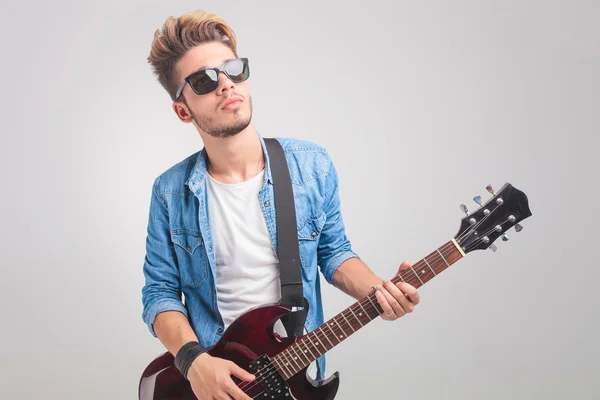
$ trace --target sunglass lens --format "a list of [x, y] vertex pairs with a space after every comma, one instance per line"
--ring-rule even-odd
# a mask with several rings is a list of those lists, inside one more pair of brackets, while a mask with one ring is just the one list
[[248, 64], [243, 60], [234, 60], [230, 62], [225, 66], [225, 71], [229, 76], [232, 81], [237, 82], [241, 82], [249, 78], [249, 71]]
[[190, 84], [194, 90], [198, 93], [203, 94], [208, 93], [215, 89], [218, 81], [217, 74], [214, 70], [207, 70], [192, 76], [190, 80]]

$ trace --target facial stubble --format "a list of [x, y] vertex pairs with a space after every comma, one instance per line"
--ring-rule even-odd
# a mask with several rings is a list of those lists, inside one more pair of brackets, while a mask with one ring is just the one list
[[196, 124], [202, 131], [215, 138], [227, 138], [236, 135], [248, 127], [251, 121], [252, 115], [252, 97], [249, 96], [250, 115], [244, 119], [239, 116], [241, 109], [232, 110], [235, 115], [235, 121], [227, 125], [215, 123], [215, 118], [205, 115], [198, 115], [192, 110], [184, 99], [184, 102], [188, 108], [189, 111]]

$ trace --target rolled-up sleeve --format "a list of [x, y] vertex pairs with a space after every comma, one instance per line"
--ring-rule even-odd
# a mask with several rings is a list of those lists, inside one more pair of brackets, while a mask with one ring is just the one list
[[153, 336], [157, 337], [153, 325], [156, 317], [159, 313], [167, 311], [178, 311], [188, 317], [188, 313], [181, 299], [181, 290], [179, 270], [173, 246], [170, 235], [168, 209], [158, 190], [160, 177], [154, 181], [152, 192], [147, 230], [146, 251], [143, 268], [145, 283], [142, 289], [142, 297], [143, 309], [142, 318]]
[[323, 275], [328, 283], [333, 284], [333, 276], [338, 267], [345, 261], [351, 258], [360, 258], [352, 249], [351, 243], [346, 234], [341, 209], [341, 202], [339, 196], [339, 181], [337, 172], [333, 162], [329, 158], [329, 170], [325, 179], [324, 192], [324, 203], [323, 210], [326, 215], [326, 219], [325, 224], [322, 230], [317, 251], [317, 259]]

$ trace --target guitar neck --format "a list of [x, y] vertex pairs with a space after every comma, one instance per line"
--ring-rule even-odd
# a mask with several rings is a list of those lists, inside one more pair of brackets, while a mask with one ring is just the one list
[[[336, 346], [383, 313], [374, 292], [366, 296], [338, 314], [313, 331], [304, 336], [285, 350], [275, 356], [272, 361], [279, 371], [283, 378], [287, 380], [309, 365], [319, 357]], [[429, 281], [463, 257], [465, 253], [455, 241], [451, 240], [390, 280], [394, 283], [406, 282], [417, 288]]]

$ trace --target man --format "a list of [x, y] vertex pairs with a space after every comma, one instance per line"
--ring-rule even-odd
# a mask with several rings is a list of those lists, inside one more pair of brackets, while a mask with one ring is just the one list
[[[250, 382], [254, 377], [228, 360], [213, 357], [203, 350], [217, 342], [232, 321], [250, 308], [279, 301], [281, 296], [276, 248], [275, 215], [270, 160], [262, 137], [251, 123], [252, 103], [248, 82], [250, 74], [249, 60], [238, 57], [234, 32], [219, 16], [202, 11], [197, 11], [178, 18], [168, 18], [161, 31], [156, 32], [148, 60], [162, 85], [171, 97], [176, 115], [183, 123], [192, 123], [200, 135], [204, 148], [162, 173], [154, 182], [149, 215], [146, 256], [143, 269], [146, 280], [142, 293], [143, 318], [149, 329], [173, 355], [177, 355], [194, 392], [199, 399], [228, 398], [249, 399], [231, 380], [231, 374]], [[386, 320], [394, 320], [413, 310], [419, 299], [418, 290], [406, 283], [393, 284], [376, 276], [352, 250], [346, 235], [341, 213], [337, 172], [324, 147], [307, 141], [281, 138], [294, 189], [304, 294], [310, 305], [304, 329], [311, 332], [324, 322], [318, 271], [322, 273], [326, 281], [356, 299], [362, 298], [375, 287], [377, 299], [384, 312], [381, 317]], [[317, 362], [317, 379], [323, 379], [325, 360], [323, 356]], [[409, 268], [406, 262], [400, 266], [400, 271]]]

